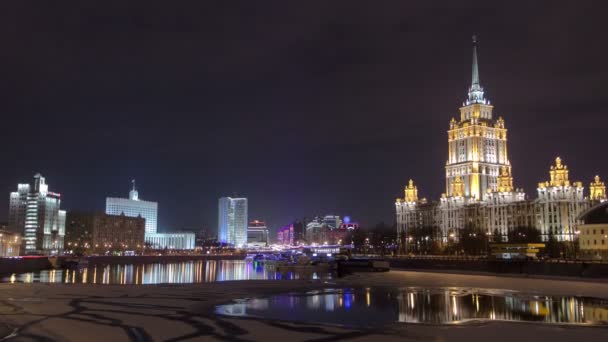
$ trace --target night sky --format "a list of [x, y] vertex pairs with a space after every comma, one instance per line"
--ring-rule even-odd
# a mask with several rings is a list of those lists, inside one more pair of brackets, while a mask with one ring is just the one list
[[127, 196], [132, 178], [137, 180], [141, 198], [159, 202], [159, 231], [217, 227], [217, 198], [235, 193], [249, 198], [250, 217], [267, 220], [272, 230], [295, 219], [329, 213], [348, 215], [364, 224], [394, 221], [394, 201], [410, 177], [416, 181], [421, 195], [436, 200], [445, 189], [444, 167], [447, 156], [447, 132], [450, 117], [457, 117], [471, 80], [471, 34], [478, 33], [481, 83], [494, 106], [494, 116], [504, 116], [509, 133], [509, 154], [516, 186], [536, 198], [536, 183], [548, 179], [548, 168], [558, 154], [571, 169], [571, 180], [583, 180], [586, 190], [596, 172], [608, 180], [605, 133], [608, 126], [608, 23], [603, 1], [591, 2], [505, 2], [505, 8], [493, 1], [457, 2], [364, 1], [241, 1], [145, 2], [127, 5], [124, 1], [37, 1], [13, 1], [0, 4], [0, 108], [4, 122], [0, 142], [3, 163], [0, 172], [0, 220], [7, 220], [9, 192], [39, 172], [46, 177], [52, 191], [61, 192], [65, 209], [104, 210], [105, 196]]

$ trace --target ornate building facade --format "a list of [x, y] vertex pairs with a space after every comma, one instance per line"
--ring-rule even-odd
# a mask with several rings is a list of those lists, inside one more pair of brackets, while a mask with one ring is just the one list
[[483, 233], [506, 242], [510, 231], [518, 227], [534, 227], [540, 230], [544, 241], [552, 235], [559, 240], [573, 240], [576, 234], [576, 218], [593, 203], [606, 200], [605, 187], [597, 175], [590, 187], [590, 197], [584, 198], [582, 182], [570, 183], [568, 169], [558, 156], [555, 165], [550, 168], [550, 181], [539, 183], [537, 200], [528, 199], [524, 191], [515, 187], [508, 155], [506, 126], [503, 117], [493, 118], [493, 107], [485, 97], [483, 89], [480, 84], [476, 41], [474, 37], [473, 42], [472, 80], [467, 98], [460, 109], [460, 120], [451, 119], [448, 131], [448, 157], [445, 168], [445, 192], [437, 203], [418, 198], [418, 188], [411, 179], [404, 191], [404, 197], [395, 201], [398, 236], [402, 244], [402, 251], [408, 250], [408, 243], [415, 243], [412, 238], [417, 230], [432, 231], [434, 240], [443, 243], [457, 240], [461, 231], [467, 226], [471, 226]]
[[539, 211], [540, 218], [538, 227], [544, 237], [552, 235], [561, 241], [573, 241], [576, 234], [575, 224], [577, 216], [590, 206], [590, 201], [584, 197], [583, 192], [584, 188], [581, 182], [570, 182], [569, 177], [569, 171], [567, 166], [562, 164], [561, 158], [557, 157], [554, 164], [550, 169], [550, 180], [538, 184], [538, 197], [537, 204]]
[[497, 180], [502, 168], [511, 169], [507, 153], [507, 132], [504, 121], [501, 117], [493, 120], [493, 106], [485, 99], [483, 89], [480, 84], [477, 59], [476, 42], [474, 37], [473, 54], [472, 81], [467, 98], [460, 110], [460, 119], [451, 118], [448, 134], [448, 159], [446, 163], [446, 196], [465, 196], [481, 200], [486, 191], [497, 189]]

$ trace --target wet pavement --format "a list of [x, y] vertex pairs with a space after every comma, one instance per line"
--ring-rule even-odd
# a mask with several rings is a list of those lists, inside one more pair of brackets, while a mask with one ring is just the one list
[[326, 289], [301, 293], [291, 293], [262, 298], [244, 299], [216, 307], [216, 313], [234, 317], [252, 317], [273, 320], [278, 320], [310, 323], [333, 324], [351, 327], [380, 327], [395, 323], [454, 324], [495, 321], [539, 323], [544, 324], [593, 325], [608, 326], [608, 300], [598, 298], [586, 297], [528, 294], [515, 291], [466, 288], [359, 288]]

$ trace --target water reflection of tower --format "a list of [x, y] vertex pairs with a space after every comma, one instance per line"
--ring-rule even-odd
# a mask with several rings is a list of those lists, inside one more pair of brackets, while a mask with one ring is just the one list
[[217, 261], [213, 260], [209, 261], [205, 261], [205, 272], [204, 281], [207, 282], [212, 282], [216, 280], [217, 274]]
[[421, 321], [416, 313], [417, 308], [416, 296], [413, 292], [403, 291], [397, 298], [399, 309], [399, 315], [398, 322], [405, 322], [416, 323]]
[[315, 309], [315, 310], [320, 308], [320, 305], [321, 297], [317, 294], [310, 296], [307, 297], [306, 307], [311, 309]]

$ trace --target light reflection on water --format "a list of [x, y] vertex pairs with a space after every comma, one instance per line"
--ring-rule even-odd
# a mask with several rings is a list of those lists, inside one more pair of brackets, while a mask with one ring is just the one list
[[14, 275], [2, 279], [3, 282], [19, 282], [30, 283], [34, 282], [51, 283], [115, 284], [124, 284], [199, 283], [220, 281], [243, 280], [315, 279], [330, 278], [331, 274], [319, 274], [315, 272], [293, 273], [295, 272], [280, 273], [275, 271], [274, 267], [244, 260], [201, 260], [176, 263], [137, 264], [119, 265], [92, 265], [86, 268], [71, 270], [50, 270]]
[[525, 295], [515, 292], [492, 290], [447, 288], [431, 289], [414, 288], [392, 289], [346, 289], [316, 291], [303, 294], [290, 294], [239, 301], [235, 303], [216, 307], [216, 313], [234, 316], [250, 316], [271, 319], [359, 326], [376, 326], [394, 323], [457, 324], [475, 321], [518, 321], [561, 324], [608, 324], [608, 300], [587, 297], [559, 296]]

